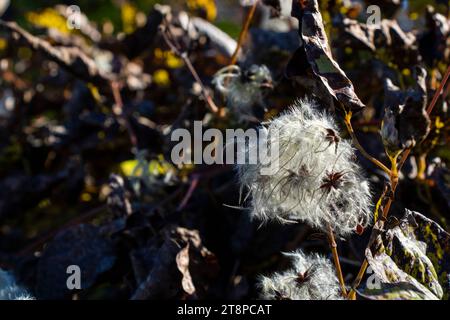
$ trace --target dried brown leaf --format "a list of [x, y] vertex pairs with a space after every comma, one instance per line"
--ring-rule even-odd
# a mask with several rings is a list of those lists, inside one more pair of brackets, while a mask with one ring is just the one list
[[178, 270], [182, 273], [182, 287], [185, 292], [190, 295], [191, 295], [195, 294], [196, 290], [189, 270], [189, 243], [177, 254], [176, 259], [176, 261]]
[[352, 83], [338, 64], [333, 58], [319, 8], [317, 0], [293, 2], [292, 16], [299, 20], [299, 34], [302, 42], [300, 47], [294, 55], [289, 63], [287, 73], [290, 76], [295, 76], [311, 78], [316, 82], [318, 81], [321, 88], [316, 88], [316, 95], [321, 97], [324, 90], [335, 99], [343, 105], [346, 110], [358, 111], [365, 107], [356, 94]]

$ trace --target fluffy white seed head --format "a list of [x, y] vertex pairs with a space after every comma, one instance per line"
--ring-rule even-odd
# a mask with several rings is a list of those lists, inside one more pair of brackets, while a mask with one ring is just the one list
[[341, 293], [337, 277], [331, 262], [327, 259], [317, 254], [307, 255], [300, 250], [295, 252], [286, 254], [291, 258], [292, 264], [291, 268], [283, 272], [275, 273], [269, 277], [261, 276], [259, 280], [259, 286], [262, 299], [275, 300], [339, 300], [343, 299]]
[[[262, 220], [275, 219], [280, 221], [301, 220], [316, 228], [324, 230], [330, 225], [339, 236], [349, 235], [359, 227], [365, 227], [371, 220], [369, 185], [362, 175], [359, 167], [355, 162], [354, 150], [349, 142], [340, 139], [337, 128], [332, 118], [315, 110], [313, 104], [308, 101], [299, 101], [290, 110], [266, 124], [268, 135], [259, 139], [265, 139], [269, 149], [277, 142], [279, 151], [269, 155], [270, 162], [277, 162], [277, 169], [270, 174], [261, 174], [262, 163], [237, 165], [241, 185], [246, 188], [251, 196], [252, 216]], [[244, 152], [256, 152], [259, 143], [250, 143]]]
[[18, 285], [16, 281], [12, 275], [5, 271], [0, 269], [0, 300], [34, 300], [34, 298], [23, 288]]

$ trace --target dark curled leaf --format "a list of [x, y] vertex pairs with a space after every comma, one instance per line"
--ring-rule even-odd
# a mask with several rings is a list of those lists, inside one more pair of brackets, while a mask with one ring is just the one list
[[[178, 284], [181, 278], [175, 266], [175, 257], [180, 249], [178, 244], [171, 239], [166, 237], [163, 243], [160, 247], [148, 252], [152, 256], [146, 258], [152, 262], [150, 268], [147, 272], [145, 280], [137, 285], [138, 286], [131, 298], [133, 300], [156, 299], [164, 299], [173, 298], [179, 290]], [[133, 268], [140, 274], [135, 276], [138, 281], [142, 276], [143, 269]]]
[[[300, 47], [289, 63], [287, 73], [290, 76], [305, 76], [307, 71], [311, 70], [315, 77], [326, 90], [331, 96], [342, 104], [347, 110], [358, 111], [365, 107], [356, 94], [352, 83], [338, 64], [333, 58], [328, 42], [317, 0], [312, 0], [304, 1], [298, 0], [293, 2], [292, 16], [299, 20], [299, 33], [302, 43]], [[298, 59], [305, 59], [305, 61], [295, 61]], [[303, 67], [309, 64], [308, 69]], [[315, 94], [320, 96], [320, 92]]]
[[403, 146], [407, 148], [410, 148], [423, 141], [428, 134], [430, 129], [430, 119], [426, 111], [427, 103], [427, 93], [425, 80], [426, 78], [426, 73], [425, 69], [417, 67], [415, 71], [416, 86], [408, 92], [403, 110], [400, 117], [400, 140]]
[[343, 44], [353, 46], [357, 48], [370, 50], [375, 52], [376, 48], [374, 42], [374, 35], [373, 28], [364, 23], [359, 22], [356, 20], [345, 18], [342, 22], [337, 25], [341, 28]]
[[444, 199], [447, 205], [448, 210], [450, 210], [450, 170], [447, 168], [444, 167], [440, 168], [436, 168], [433, 172], [431, 176], [431, 180], [432, 178], [435, 182], [437, 188]]
[[385, 231], [382, 235], [378, 236], [376, 240], [366, 252], [366, 256], [371, 267], [382, 283], [396, 284], [406, 282], [414, 286], [428, 298], [448, 299], [450, 289], [449, 278], [450, 265], [449, 261], [450, 249], [450, 235], [435, 222], [416, 212], [406, 210], [405, 216], [394, 226]]
[[161, 6], [156, 6], [149, 14], [145, 25], [137, 29], [132, 33], [126, 36], [120, 44], [120, 48], [129, 59], [135, 58], [140, 55], [143, 51], [147, 49], [152, 45], [155, 38], [158, 33], [158, 29], [163, 20], [164, 14], [163, 10]]
[[406, 97], [406, 93], [399, 88], [399, 87], [394, 84], [390, 78], [386, 78], [384, 82], [384, 107], [399, 106], [405, 101]]
[[424, 68], [417, 67], [415, 71], [416, 86], [405, 92], [403, 92], [388, 79], [385, 80], [385, 113], [381, 133], [385, 147], [391, 154], [395, 154], [401, 150], [414, 147], [426, 138], [429, 132], [431, 121], [426, 111], [427, 101], [426, 85], [425, 84], [426, 72]]
[[385, 42], [389, 50], [389, 54], [394, 58], [394, 62], [400, 66], [405, 68], [420, 63], [422, 60], [418, 50], [416, 35], [411, 32], [404, 32], [399, 25], [396, 20], [382, 20], [381, 25], [381, 29], [375, 29], [375, 42], [378, 47], [383, 46]]
[[176, 259], [177, 267], [183, 276], [181, 282], [183, 290], [190, 295], [195, 294], [201, 297], [208, 288], [208, 284], [216, 277], [219, 270], [218, 262], [214, 254], [209, 251], [203, 244], [198, 231], [179, 227], [170, 231], [171, 237], [178, 243], [184, 243], [185, 245], [183, 249], [177, 254]]
[[86, 81], [91, 82], [96, 85], [107, 85], [109, 81], [113, 79], [113, 74], [108, 74], [97, 68], [96, 62], [77, 47], [59, 47], [53, 46], [47, 41], [34, 36], [19, 26], [14, 22], [6, 22], [0, 19], [0, 28], [5, 30], [12, 34], [13, 38], [19, 41], [23, 41], [34, 50], [43, 52], [51, 60], [55, 62], [77, 77]]
[[336, 26], [340, 32], [339, 42], [336, 42], [336, 45], [349, 46], [355, 49], [361, 49], [388, 55], [388, 59], [398, 65], [404, 67], [419, 63], [422, 60], [418, 50], [416, 35], [411, 32], [404, 32], [399, 25], [396, 20], [389, 20], [385, 19], [381, 20], [380, 24], [365, 24], [352, 19], [345, 18], [341, 21], [336, 22]]
[[178, 294], [183, 292], [196, 297], [201, 297], [208, 288], [209, 282], [217, 276], [218, 270], [218, 263], [213, 253], [203, 246], [201, 239], [197, 230], [191, 230], [179, 227], [170, 226], [163, 231], [163, 243], [158, 249], [146, 250], [147, 254], [152, 256], [143, 258], [141, 255], [146, 253], [141, 251], [133, 253], [134, 259], [134, 270], [139, 273], [139, 278], [142, 278], [142, 270], [146, 264], [149, 268], [147, 278], [139, 285], [132, 298], [136, 300], [162, 298], [173, 298]]
[[413, 33], [409, 32], [407, 33], [403, 31], [396, 20], [385, 20], [385, 19], [381, 21], [380, 26], [374, 25], [372, 27], [374, 31], [375, 43], [382, 46], [389, 47], [395, 50], [404, 49], [404, 51], [409, 48], [413, 48], [416, 49], [415, 44], [416, 38]]
[[182, 276], [182, 287], [185, 292], [190, 295], [192, 295], [196, 292], [195, 286], [192, 280], [189, 269], [189, 243], [188, 243], [185, 248], [184, 248], [177, 254], [176, 259], [177, 267], [180, 272], [181, 272]]
[[113, 245], [111, 241], [101, 236], [98, 227], [90, 225], [82, 224], [67, 230], [62, 231], [48, 244], [39, 260], [37, 270], [37, 281], [36, 290], [37, 298], [42, 299], [63, 299], [73, 292], [67, 289], [67, 278], [71, 275], [67, 273], [67, 268], [72, 265], [79, 266], [81, 273], [81, 288], [86, 289], [92, 286], [100, 274], [110, 269], [113, 265], [116, 259]]
[[449, 61], [450, 55], [450, 22], [445, 16], [436, 12], [432, 6], [427, 6], [426, 15], [425, 17], [427, 30], [419, 37], [419, 47], [421, 55], [423, 56], [426, 63], [430, 66], [435, 66], [438, 61]]

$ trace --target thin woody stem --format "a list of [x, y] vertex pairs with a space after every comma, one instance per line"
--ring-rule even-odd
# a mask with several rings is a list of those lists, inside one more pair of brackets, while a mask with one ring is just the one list
[[123, 106], [123, 101], [120, 92], [120, 83], [116, 81], [112, 81], [110, 84], [112, 91], [114, 100], [117, 108], [118, 108], [117, 112], [114, 112], [118, 119], [119, 123], [122, 123], [125, 127], [128, 133], [131, 142], [133, 147], [137, 148], [138, 144], [137, 137], [127, 117], [124, 113]]
[[385, 165], [375, 158], [369, 154], [368, 153], [361, 145], [358, 140], [351, 124], [352, 112], [350, 111], [351, 112], [346, 112], [345, 115], [344, 121], [348, 131], [353, 141], [353, 143], [356, 147], [362, 154], [365, 157], [389, 175], [391, 174], [391, 172]]
[[426, 111], [427, 111], [427, 114], [430, 115], [438, 99], [450, 76], [450, 65], [447, 69], [445, 74], [442, 80], [441, 84], [433, 97], [433, 98], [429, 106]]
[[200, 86], [202, 95], [209, 109], [212, 113], [217, 114], [219, 110], [212, 98], [209, 94], [199, 75], [186, 53], [180, 51], [179, 47], [176, 43], [174, 37], [170, 31], [169, 27], [166, 25], [161, 33], [164, 40], [171, 50], [171, 51], [177, 55], [182, 59], [195, 80]]
[[369, 264], [368, 263], [367, 259], [365, 259], [362, 264], [357, 276], [347, 297], [348, 297], [349, 300], [355, 300], [356, 298], [356, 289], [359, 285], [363, 278], [367, 268]]
[[202, 94], [211, 112], [216, 113], [218, 113], [219, 109], [218, 108], [215, 104], [212, 98], [209, 94], [200, 78], [197, 73], [191, 62], [188, 58], [186, 54], [183, 54], [182, 57], [189, 70], [196, 81], [200, 85], [202, 90]]
[[248, 32], [249, 27], [252, 20], [258, 4], [260, 0], [255, 0], [255, 1], [246, 17], [246, 19], [244, 23], [244, 25], [240, 32], [237, 45], [235, 50], [230, 60], [230, 65], [232, 65], [236, 64], [238, 55], [241, 48]]
[[332, 253], [335, 266], [338, 278], [341, 288], [343, 295], [346, 296], [347, 294], [345, 283], [343, 276], [338, 254], [337, 249], [337, 245], [335, 239], [333, 230], [331, 226], [328, 226], [328, 240], [330, 248]]

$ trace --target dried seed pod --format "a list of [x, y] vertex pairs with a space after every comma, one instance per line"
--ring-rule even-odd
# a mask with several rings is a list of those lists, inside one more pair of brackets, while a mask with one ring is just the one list
[[241, 119], [254, 115], [253, 107], [256, 106], [263, 107], [263, 95], [265, 90], [272, 88], [272, 77], [268, 68], [264, 65], [253, 65], [249, 68], [245, 70], [241, 70], [241, 68], [235, 65], [224, 68], [217, 72], [212, 82], [215, 86], [217, 91], [224, 95], [227, 103], [227, 107], [231, 110], [233, 114]]
[[405, 149], [414, 147], [424, 139], [428, 135], [430, 127], [430, 119], [426, 111], [427, 101], [427, 96], [425, 80], [426, 76], [426, 72], [424, 68], [417, 67], [415, 71], [416, 87], [409, 89], [407, 92], [403, 92], [388, 79], [386, 80], [385, 89], [385, 113], [381, 129], [381, 134], [387, 153], [392, 157]]

